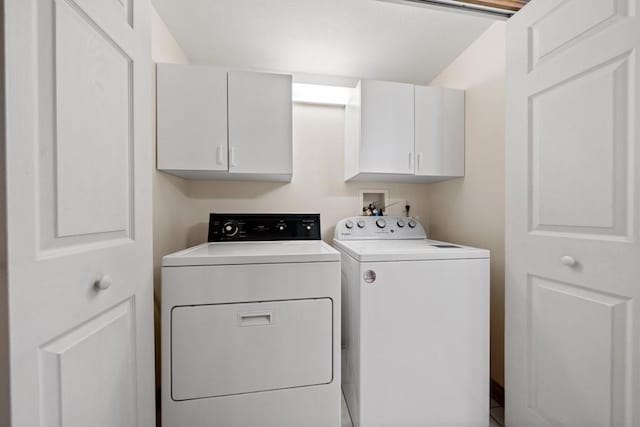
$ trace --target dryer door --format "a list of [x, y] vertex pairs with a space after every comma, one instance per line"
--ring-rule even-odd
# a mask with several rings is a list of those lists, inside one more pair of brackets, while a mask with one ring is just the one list
[[331, 383], [333, 376], [332, 331], [332, 300], [327, 298], [249, 303], [218, 304], [174, 307], [171, 316], [172, 400], [188, 400]]

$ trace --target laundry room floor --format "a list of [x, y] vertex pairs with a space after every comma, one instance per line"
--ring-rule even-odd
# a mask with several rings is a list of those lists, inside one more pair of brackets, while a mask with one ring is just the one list
[[[490, 410], [489, 427], [504, 427], [504, 408], [497, 402], [493, 399], [490, 399]], [[352, 421], [351, 421], [344, 397], [342, 395], [342, 427], [353, 427]]]

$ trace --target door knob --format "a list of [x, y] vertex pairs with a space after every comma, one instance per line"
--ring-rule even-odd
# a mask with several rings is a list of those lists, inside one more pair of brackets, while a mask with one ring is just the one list
[[566, 256], [562, 256], [560, 260], [563, 265], [567, 266], [572, 267], [576, 265], [576, 261], [573, 257], [565, 255]]
[[112, 280], [110, 276], [108, 275], [103, 275], [100, 279], [95, 282], [94, 285], [95, 286], [97, 290], [104, 290], [108, 289], [111, 285], [112, 284]]

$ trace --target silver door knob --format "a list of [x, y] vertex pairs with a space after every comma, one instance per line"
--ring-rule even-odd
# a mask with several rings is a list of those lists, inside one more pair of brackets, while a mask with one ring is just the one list
[[100, 279], [95, 282], [94, 285], [95, 286], [97, 290], [104, 290], [108, 289], [111, 285], [112, 284], [112, 280], [110, 276], [108, 275], [103, 275]]
[[567, 266], [572, 267], [576, 265], [576, 261], [573, 257], [565, 255], [566, 256], [562, 256], [560, 260], [563, 265]]

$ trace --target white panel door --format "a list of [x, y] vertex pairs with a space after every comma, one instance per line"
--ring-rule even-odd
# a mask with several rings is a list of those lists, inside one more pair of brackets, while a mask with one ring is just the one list
[[154, 407], [151, 230], [151, 68], [148, 0], [4, 0], [6, 67], [6, 158], [11, 394], [12, 427], [153, 427], [155, 420]]
[[174, 171], [227, 171], [227, 145], [228, 141], [227, 124], [227, 71], [221, 68], [178, 64], [157, 64], [157, 161], [159, 169]]
[[535, 0], [509, 21], [507, 39], [507, 170], [506, 233], [506, 423], [515, 427], [540, 426], [589, 427], [640, 426], [640, 230], [640, 142], [638, 128], [640, 121], [640, 78], [638, 56], [640, 45], [640, 23], [637, 17], [640, 0]]
[[464, 91], [460, 90], [435, 87], [415, 86], [415, 149], [416, 153], [415, 168], [416, 175], [425, 176], [464, 176], [465, 156], [465, 96]]
[[260, 73], [234, 70], [228, 72], [229, 169], [230, 173], [240, 174], [292, 175], [292, 76], [288, 75]]
[[406, 174], [414, 174], [414, 86], [409, 84], [382, 81], [362, 80], [361, 85], [361, 121], [360, 172], [371, 173]]

